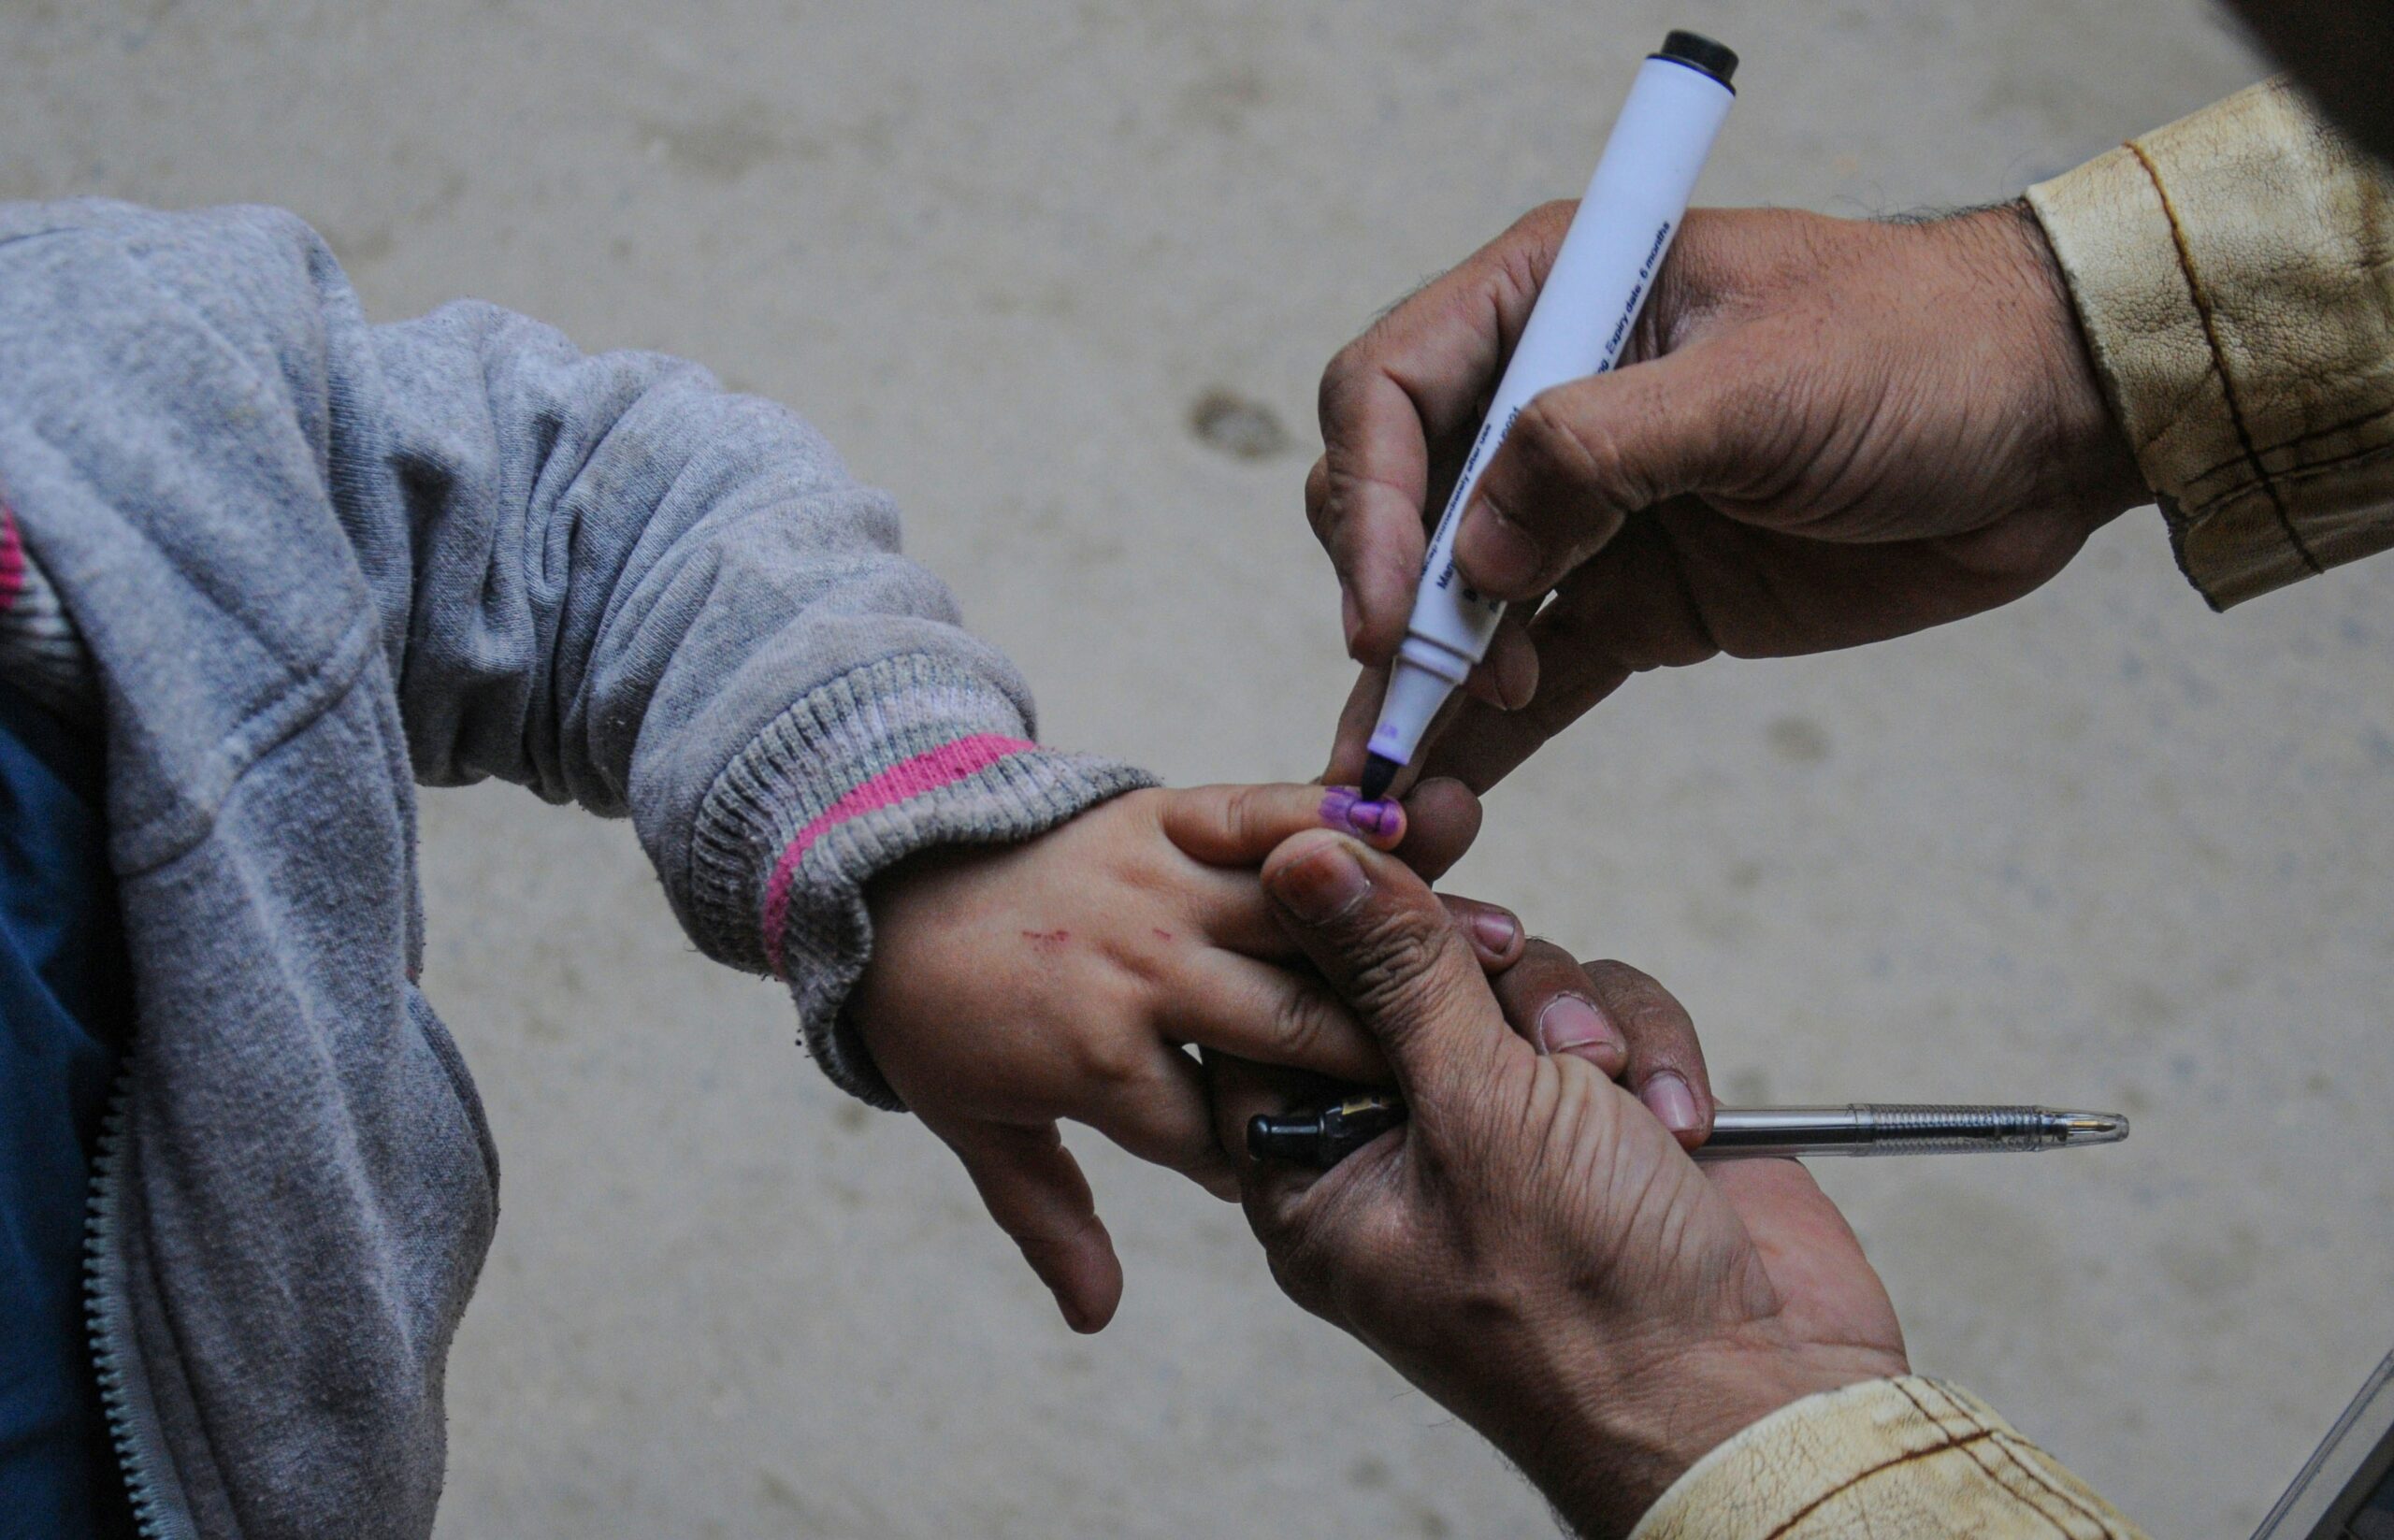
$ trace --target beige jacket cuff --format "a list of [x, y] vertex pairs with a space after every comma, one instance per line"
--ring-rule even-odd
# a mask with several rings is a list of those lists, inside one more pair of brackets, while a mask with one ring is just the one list
[[1745, 1429], [1692, 1467], [1640, 1520], [1630, 1540], [1820, 1540], [1833, 1536], [1973, 1536], [1983, 1540], [2052, 1540], [2056, 1531], [2073, 1540], [2141, 1540], [2140, 1532], [2064, 1467], [2022, 1437], [1997, 1415], [1969, 1393], [1933, 1379], [1910, 1377], [1867, 1382], [1804, 1399]]
[[2394, 186], [2382, 167], [2324, 126], [2289, 85], [2271, 80], [2246, 90], [2030, 190], [2026, 195], [2053, 245], [2113, 408], [2166, 515], [2182, 569], [2217, 609], [2394, 545]]

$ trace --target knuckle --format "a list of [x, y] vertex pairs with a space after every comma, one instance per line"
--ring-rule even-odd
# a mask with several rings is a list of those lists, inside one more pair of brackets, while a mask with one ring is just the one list
[[1520, 232], [1542, 232], [1559, 226], [1567, 226], [1578, 207], [1577, 200], [1559, 198], [1546, 201], [1532, 209], [1515, 223], [1514, 230]]
[[1532, 466], [1547, 479], [1612, 504], [1625, 504], [1632, 489], [1625, 447], [1618, 435], [1600, 420], [1591, 420], [1566, 411], [1550, 395], [1534, 400], [1515, 432], [1527, 428]]
[[1440, 997], [1450, 959], [1448, 949], [1458, 943], [1451, 927], [1428, 921], [1409, 909], [1367, 917], [1348, 940], [1350, 999], [1364, 1015], [1382, 1018], [1419, 1011]]
[[1103, 805], [1124, 819], [1132, 821], [1139, 828], [1161, 830], [1167, 828], [1174, 814], [1181, 809], [1183, 793], [1162, 787], [1142, 787], [1127, 793]]
[[1307, 988], [1285, 993], [1276, 1007], [1272, 1026], [1275, 1043], [1292, 1060], [1306, 1061], [1318, 1059], [1331, 1042], [1335, 1029], [1330, 1002]]
[[1009, 1232], [1024, 1258], [1044, 1275], [1048, 1267], [1068, 1259], [1074, 1248], [1074, 1235], [1044, 1223], [1019, 1222]]
[[1276, 1286], [1294, 1303], [1314, 1315], [1336, 1320], [1330, 1279], [1335, 1274], [1325, 1270], [1318, 1247], [1309, 1243], [1301, 1231], [1292, 1231], [1260, 1220], [1257, 1228], [1265, 1246], [1269, 1270]]
[[1262, 831], [1269, 812], [1267, 788], [1260, 785], [1243, 784], [1233, 788], [1220, 805], [1220, 833], [1233, 842], [1240, 842]]
[[1326, 438], [1333, 439], [1359, 392], [1360, 383], [1374, 368], [1376, 325], [1341, 348], [1326, 365], [1317, 394], [1318, 413]]
[[1109, 1033], [1080, 1039], [1073, 1050], [1072, 1061], [1078, 1083], [1110, 1096], [1122, 1094], [1145, 1083], [1150, 1072], [1148, 1048], [1132, 1035]]
[[1625, 995], [1646, 981], [1646, 976], [1639, 971], [1616, 959], [1602, 958], [1590, 960], [1580, 965], [1590, 983], [1609, 997], [1615, 994]]
[[1677, 998], [1651, 977], [1622, 962], [1608, 960], [1588, 964], [1585, 970], [1633, 1043], [1651, 1048], [1695, 1037], [1692, 1016]]
[[1557, 943], [1543, 937], [1533, 937], [1525, 942], [1521, 957], [1512, 971], [1530, 969], [1532, 977], [1542, 978], [1549, 973], [1559, 973], [1566, 977], [1578, 971], [1578, 964], [1569, 952]]

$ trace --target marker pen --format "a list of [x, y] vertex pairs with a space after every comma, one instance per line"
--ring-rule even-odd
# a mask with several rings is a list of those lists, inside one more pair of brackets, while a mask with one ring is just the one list
[[1384, 795], [1445, 701], [1485, 655], [1504, 609], [1464, 584], [1452, 560], [1457, 527], [1478, 481], [1523, 407], [1550, 387], [1603, 372], [1616, 362], [1684, 214], [1697, 177], [1735, 96], [1730, 81], [1738, 60], [1729, 48], [1693, 33], [1674, 30], [1641, 65], [1494, 396], [1428, 549], [1423, 577], [1370, 744], [1362, 787], [1367, 799]]

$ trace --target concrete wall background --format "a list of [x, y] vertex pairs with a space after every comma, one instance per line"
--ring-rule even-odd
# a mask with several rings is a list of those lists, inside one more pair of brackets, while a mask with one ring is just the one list
[[[1749, 60], [1705, 197], [1862, 213], [1994, 199], [2260, 72], [2191, 0], [1856, 3], [1247, 0], [802, 3], [13, 4], [0, 9], [0, 195], [281, 202], [324, 229], [378, 315], [477, 294], [555, 320], [587, 344], [666, 347], [803, 410], [909, 510], [911, 543], [1039, 685], [1048, 738], [1130, 754], [1178, 781], [1311, 775], [1344, 687], [1333, 587], [1299, 514], [1319, 367], [1374, 310], [1586, 173], [1633, 60], [1675, 23], [1716, 31]], [[2012, 610], [1888, 650], [1644, 680], [1495, 794], [1483, 844], [1455, 877], [1579, 951], [1638, 960], [1690, 1001], [1732, 1098], [2032, 1098], [2124, 1107], [2139, 1120], [2125, 1148], [2050, 1162], [1868, 1164], [1824, 1172], [1888, 1275], [1921, 1367], [1976, 1387], [2160, 1534], [2243, 1534], [2394, 1334], [2394, 1124], [2383, 1109], [2394, 951], [2394, 563], [2346, 571], [2218, 619], [2176, 579], [2154, 514], [2112, 527], [2060, 582]], [[1429, 1536], [1540, 1532], [1542, 1505], [1463, 1429], [1273, 1290], [1237, 1214], [1080, 1140], [1132, 1275], [1123, 1315], [1101, 1339], [1071, 1338], [933, 1141], [841, 1101], [799, 1056], [774, 990], [714, 970], [681, 941], [627, 830], [484, 787], [425, 799], [432, 991], [477, 1067], [507, 1167], [501, 1239], [454, 1354], [449, 1535], [1250, 1535], [1286, 1527]], [[1218, 388], [1261, 402], [1287, 425], [1286, 452], [1239, 459], [1190, 431], [1192, 403]]]

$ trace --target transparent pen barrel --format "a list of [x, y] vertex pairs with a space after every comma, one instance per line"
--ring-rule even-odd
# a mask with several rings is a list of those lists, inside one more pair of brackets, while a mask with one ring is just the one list
[[1721, 1110], [1712, 1136], [1698, 1152], [1698, 1159], [1755, 1155], [1878, 1155], [2035, 1151], [2055, 1145], [2045, 1111], [2034, 1106], [1974, 1106], [1934, 1104], [1855, 1104], [1837, 1106]]

